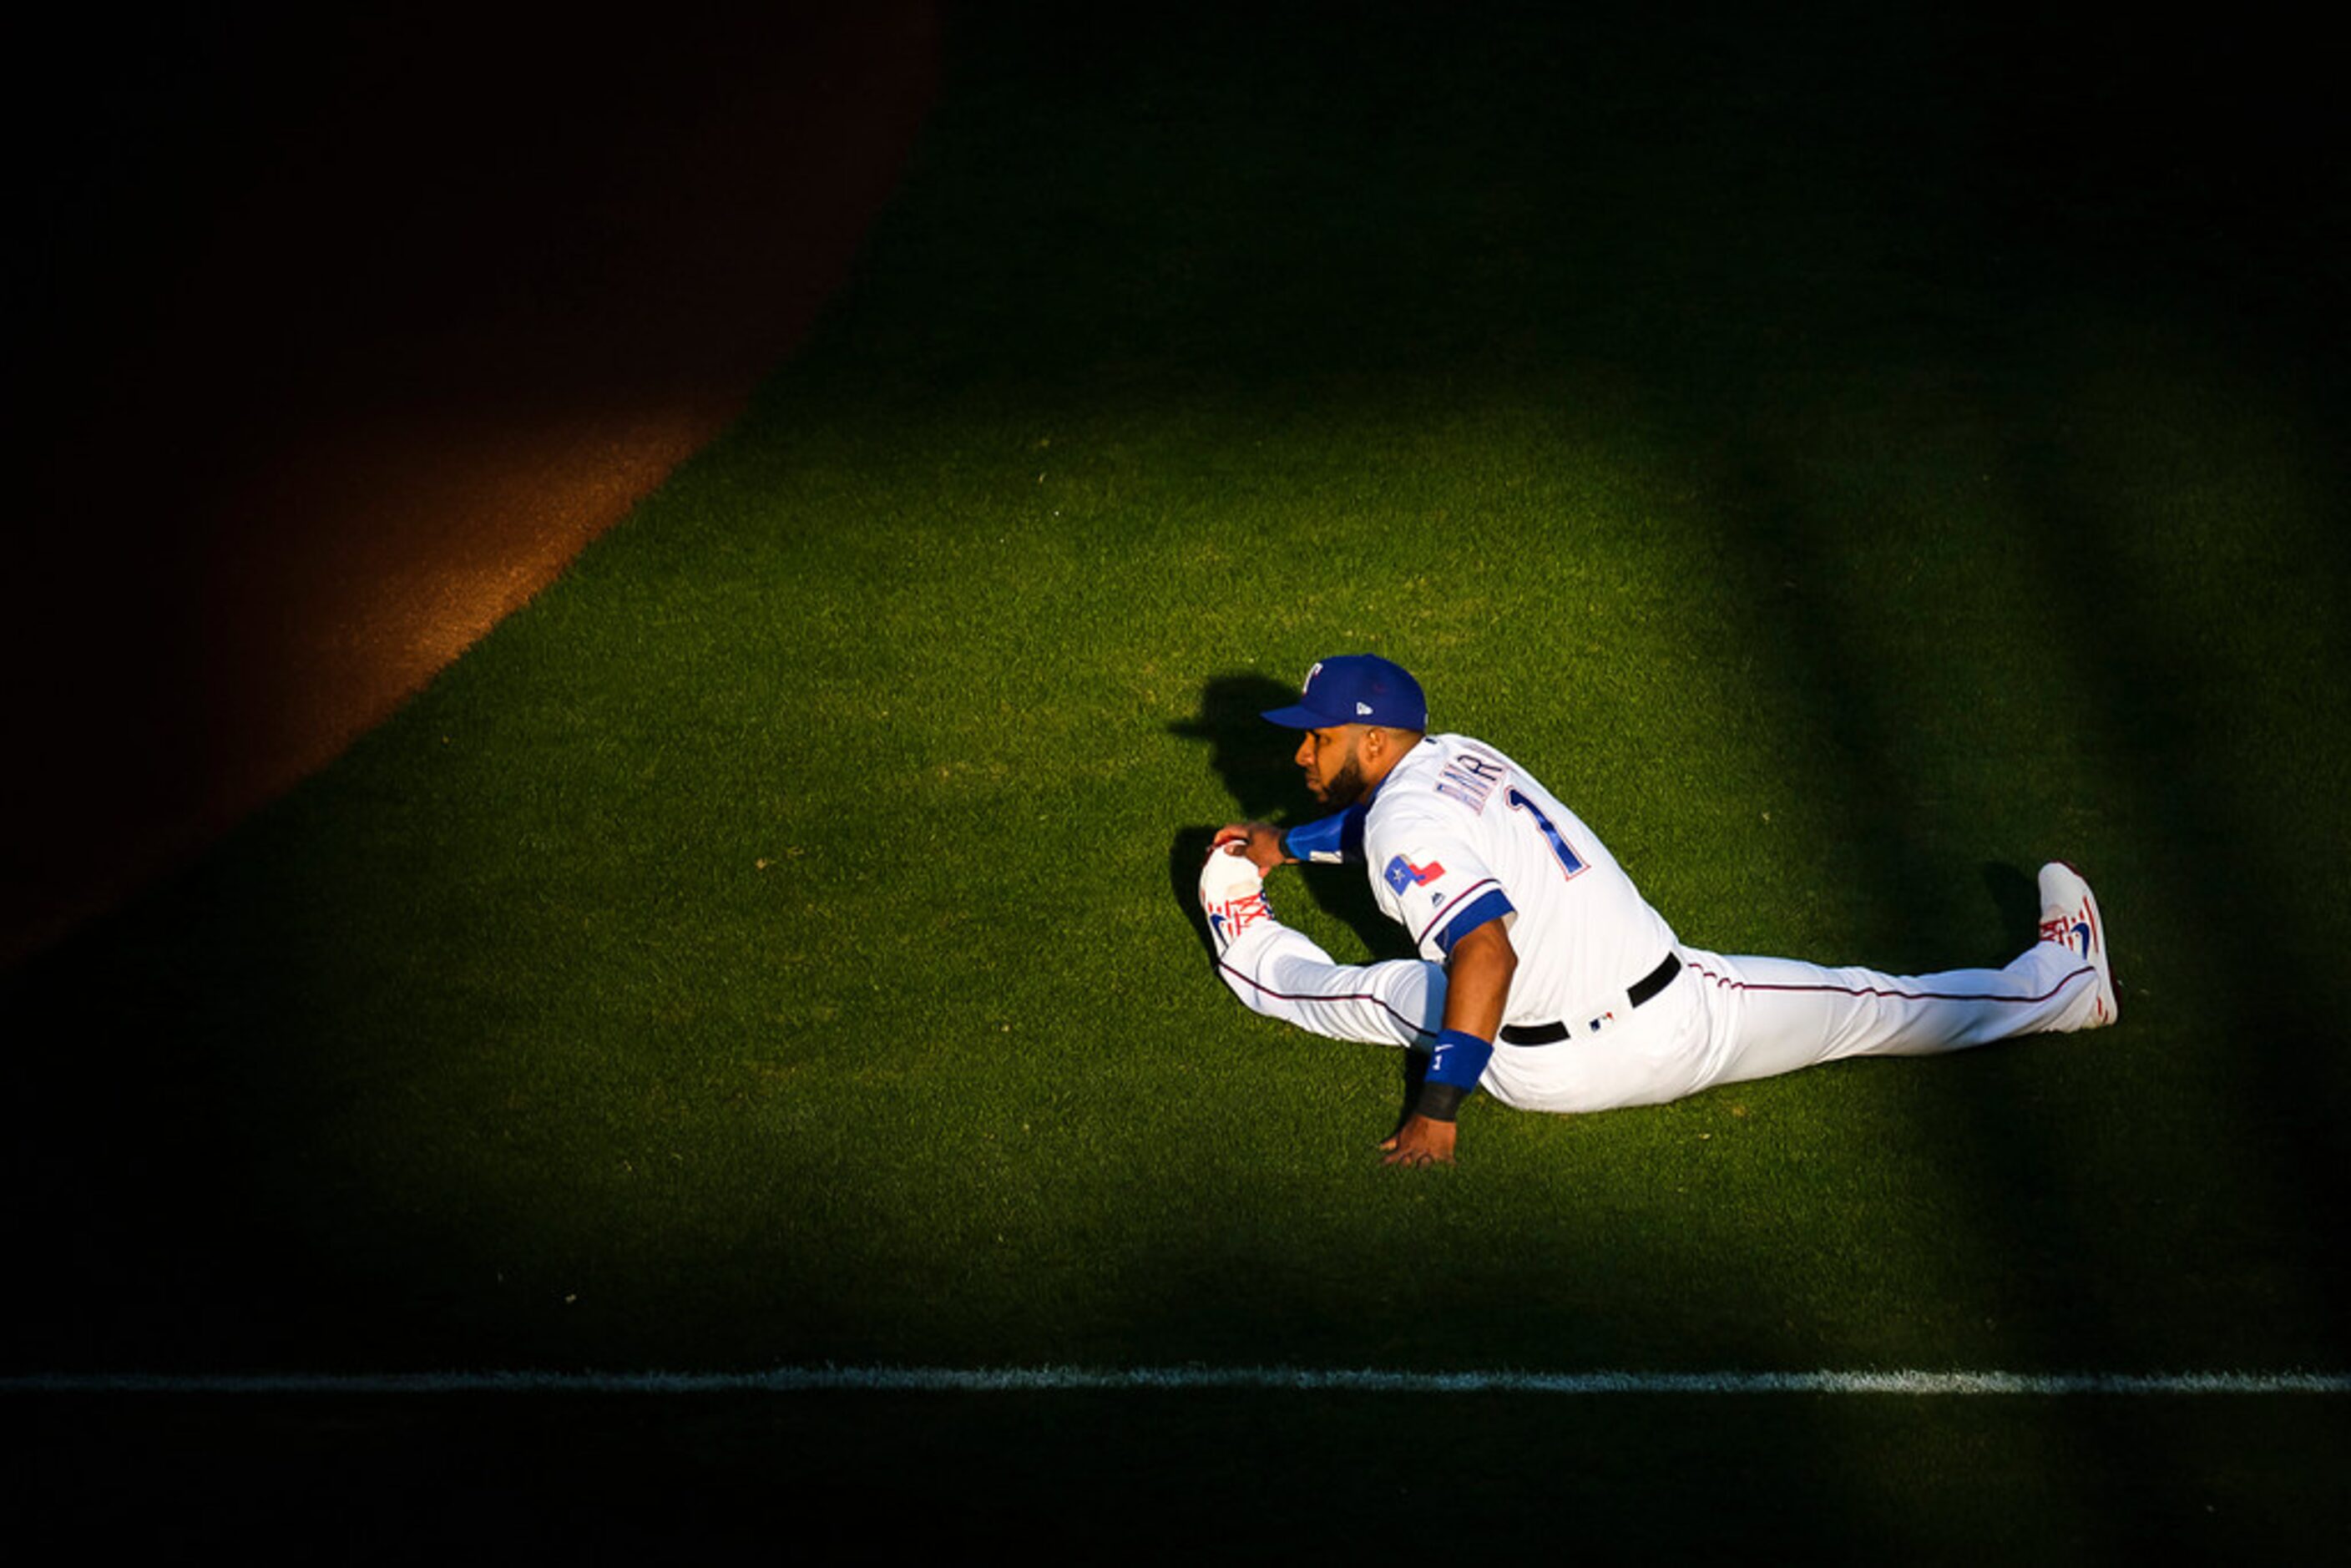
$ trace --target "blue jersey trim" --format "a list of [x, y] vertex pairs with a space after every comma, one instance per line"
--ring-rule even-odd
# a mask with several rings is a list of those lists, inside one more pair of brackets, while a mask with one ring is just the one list
[[1360, 863], [1364, 857], [1364, 841], [1367, 808], [1360, 803], [1332, 816], [1288, 829], [1281, 837], [1284, 852], [1292, 859], [1321, 863]]
[[1432, 934], [1448, 925], [1454, 913], [1463, 910], [1478, 901], [1479, 895], [1487, 890], [1499, 890], [1499, 883], [1489, 875], [1475, 882], [1434, 913], [1425, 925], [1412, 932], [1412, 939], [1416, 948], [1429, 939]]
[[1438, 1034], [1425, 1081], [1474, 1091], [1495, 1050], [1490, 1042], [1466, 1031], [1447, 1029]]
[[1492, 888], [1458, 907], [1435, 936], [1437, 945], [1448, 956], [1459, 939], [1473, 930], [1491, 921], [1514, 913], [1514, 907], [1499, 888]]

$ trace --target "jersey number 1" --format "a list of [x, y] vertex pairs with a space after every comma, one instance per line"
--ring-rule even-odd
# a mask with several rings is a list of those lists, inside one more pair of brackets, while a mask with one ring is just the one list
[[1516, 788], [1506, 790], [1505, 800], [1511, 809], [1525, 811], [1531, 816], [1547, 841], [1552, 851], [1561, 864], [1564, 876], [1571, 879], [1586, 869], [1586, 865], [1536, 804]]

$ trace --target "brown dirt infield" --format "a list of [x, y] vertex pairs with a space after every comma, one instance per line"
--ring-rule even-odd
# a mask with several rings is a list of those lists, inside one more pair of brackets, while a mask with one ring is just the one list
[[0, 600], [0, 657], [16, 741], [0, 795], [0, 964], [16, 961], [123, 897], [338, 755], [538, 588], [737, 415], [759, 379], [803, 337], [901, 172], [938, 81], [941, 23], [931, 0], [771, 6], [683, 22], [661, 37], [541, 33], [463, 8], [376, 10], [310, 33], [237, 77], [235, 99], [160, 179], [114, 195], [97, 274], [58, 294], [16, 371], [47, 409], [22, 430], [28, 491]]

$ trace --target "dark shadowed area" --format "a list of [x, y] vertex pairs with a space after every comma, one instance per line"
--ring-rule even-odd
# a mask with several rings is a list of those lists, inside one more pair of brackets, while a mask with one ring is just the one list
[[19, 758], [0, 788], [0, 962], [54, 938], [329, 760], [553, 575], [734, 417], [758, 380], [807, 331], [895, 182], [937, 82], [939, 32], [935, 5], [801, 0], [663, 18], [658, 33], [453, 5], [377, 4], [310, 14], [249, 5], [70, 22], [46, 83], [15, 100], [18, 147], [37, 150], [17, 208], [32, 275], [7, 331], [21, 444], [8, 570], [0, 576], [0, 669]]

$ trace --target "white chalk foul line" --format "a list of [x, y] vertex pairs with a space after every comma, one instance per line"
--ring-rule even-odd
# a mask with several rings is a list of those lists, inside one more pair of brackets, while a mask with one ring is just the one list
[[1539, 1373], [1499, 1371], [1431, 1373], [1277, 1367], [1231, 1368], [1188, 1366], [1117, 1369], [1060, 1367], [979, 1369], [825, 1366], [740, 1373], [573, 1373], [523, 1371], [353, 1374], [34, 1374], [0, 1377], [0, 1394], [128, 1394], [381, 1396], [517, 1394], [699, 1395], [756, 1393], [1041, 1393], [1116, 1391], [1272, 1391], [1420, 1395], [1474, 1393], [1562, 1396], [1963, 1396], [2351, 1395], [2351, 1374], [2297, 1371], [2126, 1374], [1981, 1371], [1636, 1372]]

